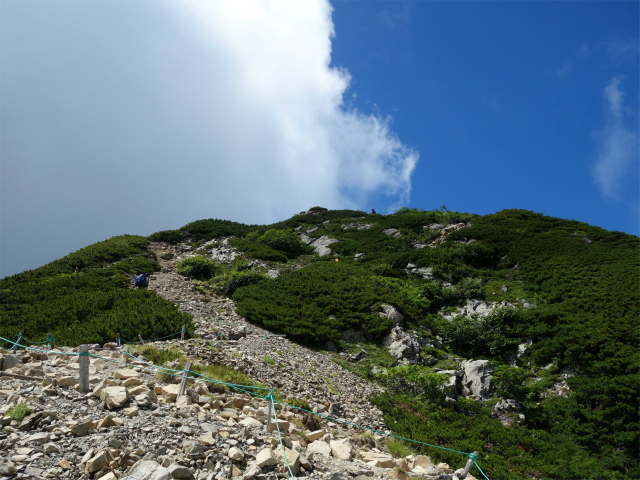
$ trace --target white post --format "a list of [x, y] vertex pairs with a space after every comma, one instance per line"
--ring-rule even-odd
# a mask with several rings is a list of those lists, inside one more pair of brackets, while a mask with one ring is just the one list
[[182, 326], [181, 335], [181, 342], [184, 341], [185, 329], [185, 325]]
[[183, 371], [183, 373], [180, 385], [178, 394], [178, 398], [182, 396], [184, 392], [186, 386], [188, 374], [190, 370], [191, 366], [191, 362], [187, 362]]
[[270, 393], [269, 397], [269, 401], [268, 414], [266, 429], [267, 433], [271, 432], [270, 431], [271, 421], [273, 406], [273, 398]]
[[[461, 480], [464, 480], [468, 474], [472, 465], [473, 465], [473, 458], [469, 458], [462, 473], [461, 474], [458, 478]], [[478, 452], [474, 450], [473, 454], [475, 458], [477, 458]]]
[[90, 391], [89, 382], [89, 370], [90, 360], [89, 356], [88, 351], [89, 346], [85, 344], [80, 346], [79, 367], [79, 393], [87, 393]]

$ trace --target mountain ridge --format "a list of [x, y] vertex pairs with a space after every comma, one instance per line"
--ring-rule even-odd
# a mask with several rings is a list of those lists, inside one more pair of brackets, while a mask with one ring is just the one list
[[[589, 475], [594, 478], [632, 478], [638, 468], [632, 454], [637, 445], [637, 400], [631, 387], [637, 383], [637, 308], [638, 237], [521, 210], [503, 211], [486, 217], [454, 212], [402, 209], [394, 215], [372, 215], [356, 211], [331, 211], [317, 207], [271, 226], [247, 226], [228, 221], [202, 220], [179, 229], [150, 235], [151, 241], [168, 240], [175, 260], [179, 256], [212, 259], [214, 272], [207, 278], [184, 277], [183, 284], [204, 298], [223, 292], [237, 301], [237, 311], [255, 325], [275, 329], [304, 344], [315, 335], [316, 349], [330, 339], [338, 353], [333, 354], [337, 363], [386, 388], [387, 392], [371, 397], [385, 413], [387, 423], [412, 438], [428, 434], [459, 444], [460, 450], [484, 452], [489, 471], [518, 478], [574, 478]], [[133, 239], [138, 253], [122, 258], [97, 253], [101, 276], [123, 284], [142, 267], [163, 273], [161, 255], [142, 240]], [[494, 368], [492, 398], [477, 402], [463, 395], [465, 376], [457, 374], [464, 359], [487, 358]], [[452, 425], [471, 418], [466, 440], [450, 429], [416, 430], [394, 405], [400, 404], [415, 415], [439, 415]], [[95, 275], [85, 267], [92, 261], [73, 255], [55, 269], [55, 281], [69, 289], [68, 276]], [[4, 300], [16, 295], [20, 281], [14, 277], [0, 284], [3, 294], [3, 318], [19, 309]], [[381, 305], [392, 305], [403, 318], [402, 330], [385, 346], [394, 322]], [[492, 422], [500, 409], [503, 418], [524, 416], [523, 424], [503, 431]], [[338, 241], [320, 247], [331, 251], [319, 257], [306, 246], [324, 237]], [[503, 302], [509, 307], [483, 317], [477, 313], [478, 306]], [[184, 322], [184, 317], [168, 311], [155, 317], [155, 324]], [[505, 442], [517, 430], [527, 448], [513, 452]], [[146, 311], [155, 311], [148, 292], [130, 291], [146, 301]], [[493, 432], [481, 442], [475, 428]], [[546, 445], [566, 436], [555, 451]], [[144, 337], [155, 337], [152, 326]], [[123, 332], [132, 320], [121, 322]], [[395, 342], [395, 356], [388, 347]], [[597, 465], [588, 458], [595, 453]]]

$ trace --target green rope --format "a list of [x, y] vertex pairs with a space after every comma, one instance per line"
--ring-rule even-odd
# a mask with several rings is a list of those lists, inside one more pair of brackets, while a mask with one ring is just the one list
[[489, 479], [487, 476], [481, 469], [475, 460], [474, 458], [473, 462], [474, 464], [480, 472], [484, 477], [486, 480], [490, 480]]
[[267, 398], [270, 401], [273, 412], [276, 428], [278, 432], [279, 440], [283, 455], [285, 463], [290, 474], [293, 479], [295, 480], [295, 477], [288, 462], [286, 453], [278, 423], [276, 411], [274, 403], [275, 399], [273, 395], [270, 393]]
[[79, 355], [78, 353], [72, 352], [66, 352], [46, 350], [39, 349], [19, 344], [18, 342], [14, 342], [6, 339], [0, 336], [0, 340], [4, 340], [12, 345], [16, 345], [25, 349], [34, 351], [41, 352], [48, 354], [72, 355]]
[[423, 445], [445, 450], [461, 454], [466, 456], [471, 455], [468, 453], [450, 449], [444, 447], [423, 442], [392, 434], [387, 433], [360, 425], [338, 419], [318, 413], [314, 412], [278, 401], [278, 403], [310, 413], [330, 420], [360, 428], [376, 433]]
[[181, 334], [181, 332], [178, 332], [173, 334], [166, 336], [153, 339], [140, 341], [134, 342], [128, 342], [123, 339], [121, 339], [123, 343], [128, 344], [132, 344], [132, 345], [152, 342], [164, 339], [174, 337]]
[[48, 343], [49, 343], [49, 336], [46, 341], [40, 342], [35, 342], [30, 340], [25, 337], [22, 337], [22, 339], [33, 345], [42, 345]]
[[[481, 469], [477, 463], [477, 456], [473, 453], [467, 453], [432, 444], [427, 443], [384, 432], [360, 425], [345, 421], [329, 416], [314, 412], [276, 400], [272, 393], [273, 388], [266, 397], [244, 389], [259, 389], [266, 390], [270, 388], [266, 387], [250, 386], [227, 383], [213, 379], [197, 372], [189, 370], [187, 373], [200, 377], [207, 381], [227, 386], [236, 390], [241, 391], [253, 396], [265, 399], [271, 402], [275, 421], [285, 462], [291, 476], [295, 479], [290, 467], [288, 461], [277, 419], [276, 409], [273, 405], [274, 402], [318, 416], [329, 420], [359, 428], [383, 435], [414, 443], [461, 454], [469, 457], [473, 462], [485, 479], [490, 480], [487, 476]], [[19, 335], [18, 341], [14, 342], [2, 337], [0, 339], [12, 345], [21, 347], [30, 350], [43, 352], [49, 354], [75, 355], [82, 356], [90, 356], [114, 363], [130, 366], [129, 364], [93, 354], [89, 352], [83, 352], [79, 353], [71, 352], [53, 352], [49, 350], [42, 350], [20, 344], [21, 335]], [[137, 368], [154, 373], [160, 370], [164, 370], [166, 375], [173, 376], [182, 376], [184, 371], [176, 370], [165, 367], [157, 366], [151, 363], [143, 361], [128, 352], [122, 351], [121, 339], [117, 338], [120, 352], [153, 367], [153, 369], [137, 366]], [[52, 336], [42, 343], [48, 343], [50, 339], [53, 340]]]

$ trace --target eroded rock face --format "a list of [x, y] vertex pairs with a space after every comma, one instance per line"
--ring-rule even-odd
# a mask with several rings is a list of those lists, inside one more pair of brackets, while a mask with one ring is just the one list
[[462, 395], [471, 397], [478, 400], [486, 400], [490, 398], [494, 390], [491, 381], [493, 377], [493, 365], [487, 360], [472, 360], [462, 362], [463, 377], [462, 382]]

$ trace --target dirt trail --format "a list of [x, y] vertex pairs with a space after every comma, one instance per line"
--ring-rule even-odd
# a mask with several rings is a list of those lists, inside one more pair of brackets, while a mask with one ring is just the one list
[[[162, 267], [161, 271], [152, 275], [149, 289], [155, 290], [162, 297], [175, 302], [181, 310], [193, 314], [197, 334], [205, 338], [210, 348], [219, 350], [215, 352], [207, 351], [207, 361], [227, 364], [266, 384], [279, 389], [290, 398], [305, 399], [318, 412], [340, 419], [380, 430], [387, 430], [380, 410], [367, 400], [370, 395], [381, 392], [382, 388], [363, 379], [336, 364], [329, 354], [308, 349], [281, 337], [273, 336], [270, 332], [252, 324], [235, 312], [235, 303], [230, 299], [215, 295], [206, 295], [196, 290], [189, 279], [176, 273], [176, 261], [193, 254], [176, 246], [160, 243], [152, 243], [151, 247], [156, 254]], [[224, 339], [229, 333], [236, 334], [246, 331], [247, 336], [237, 341]], [[161, 258], [169, 253], [174, 255], [168, 260]], [[203, 352], [201, 348], [196, 353], [202, 356]]]

